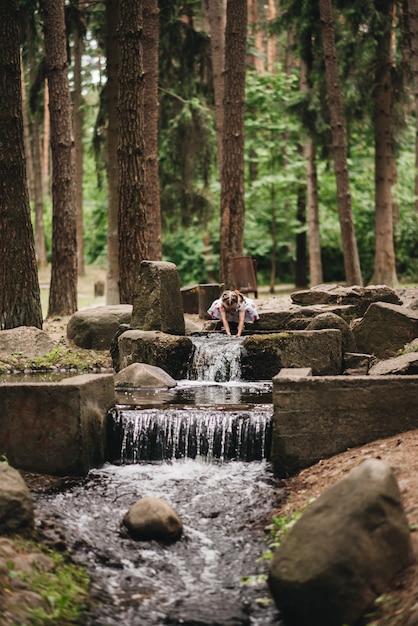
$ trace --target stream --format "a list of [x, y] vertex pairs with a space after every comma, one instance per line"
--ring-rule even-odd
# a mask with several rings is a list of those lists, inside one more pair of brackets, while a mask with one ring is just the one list
[[[274, 478], [268, 461], [271, 436], [272, 401], [270, 381], [248, 382], [239, 380], [239, 339], [218, 338], [204, 340], [196, 339], [195, 359], [190, 368], [190, 380], [180, 381], [174, 389], [117, 391], [117, 403], [110, 413], [110, 461], [59, 493], [37, 493], [36, 501], [39, 518], [47, 518], [64, 531], [66, 543], [75, 561], [86, 565], [92, 581], [93, 608], [86, 623], [90, 626], [161, 626], [165, 624], [199, 626], [271, 626], [281, 624], [266, 583], [268, 561], [262, 558], [268, 547], [266, 528], [283, 495], [280, 481]], [[167, 546], [155, 542], [136, 542], [129, 537], [121, 524], [124, 515], [134, 502], [144, 496], [160, 497], [170, 503], [183, 521], [184, 534], [177, 543]]]

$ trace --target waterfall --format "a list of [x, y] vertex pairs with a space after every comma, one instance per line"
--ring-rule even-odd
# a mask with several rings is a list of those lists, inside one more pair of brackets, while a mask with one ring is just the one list
[[260, 405], [249, 410], [239, 411], [221, 411], [215, 407], [204, 409], [170, 409], [124, 410], [112, 409], [112, 431], [109, 438], [113, 449], [109, 451], [110, 461], [124, 464], [185, 458], [204, 458], [209, 461], [216, 460], [224, 461], [229, 460], [251, 461], [268, 459], [271, 440], [271, 406]]
[[235, 336], [230, 336], [214, 333], [210, 335], [190, 337], [194, 346], [193, 356], [189, 368], [187, 378], [190, 380], [196, 380], [220, 382], [241, 380], [241, 351], [242, 339]]
[[118, 464], [126, 464], [187, 458], [225, 461], [229, 460], [250, 461], [269, 459], [273, 408], [265, 390], [266, 381], [260, 389], [256, 383], [245, 383], [241, 378], [241, 357], [242, 339], [215, 333], [202, 336], [191, 336], [194, 348], [187, 378], [168, 394], [162, 390], [152, 390], [152, 398], [145, 391], [144, 401], [136, 392], [137, 404], [120, 404], [109, 412], [108, 452], [107, 459]]

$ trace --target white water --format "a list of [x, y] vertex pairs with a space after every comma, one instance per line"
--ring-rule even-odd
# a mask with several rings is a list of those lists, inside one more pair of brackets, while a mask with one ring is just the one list
[[190, 365], [187, 378], [191, 380], [196, 380], [220, 382], [229, 381], [237, 381], [241, 380], [241, 358], [242, 338], [234, 336], [220, 335], [214, 333], [211, 335], [190, 337], [194, 346], [194, 352], [193, 359]]

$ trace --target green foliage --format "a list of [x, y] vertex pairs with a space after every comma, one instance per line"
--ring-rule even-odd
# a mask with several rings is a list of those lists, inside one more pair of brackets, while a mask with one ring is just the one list
[[210, 282], [217, 282], [219, 274], [219, 259], [217, 251], [219, 250], [219, 231], [213, 225], [204, 232], [198, 223], [187, 228], [175, 228], [173, 223], [171, 228], [165, 233], [163, 241], [164, 259], [176, 264], [182, 286]]
[[272, 522], [268, 528], [268, 536], [267, 540], [268, 544], [268, 548], [260, 560], [270, 560], [273, 556], [275, 551], [279, 546], [283, 540], [284, 537], [288, 534], [302, 514], [303, 510], [294, 512], [291, 516], [279, 517], [273, 518]]

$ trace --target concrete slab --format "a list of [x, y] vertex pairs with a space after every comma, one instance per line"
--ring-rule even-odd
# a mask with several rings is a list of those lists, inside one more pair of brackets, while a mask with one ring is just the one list
[[105, 460], [106, 438], [106, 418], [108, 410], [115, 405], [114, 374], [87, 374], [66, 378], [58, 382], [0, 382], [0, 454], [4, 455], [13, 467], [24, 470], [55, 475], [84, 475], [93, 467], [102, 464]]

